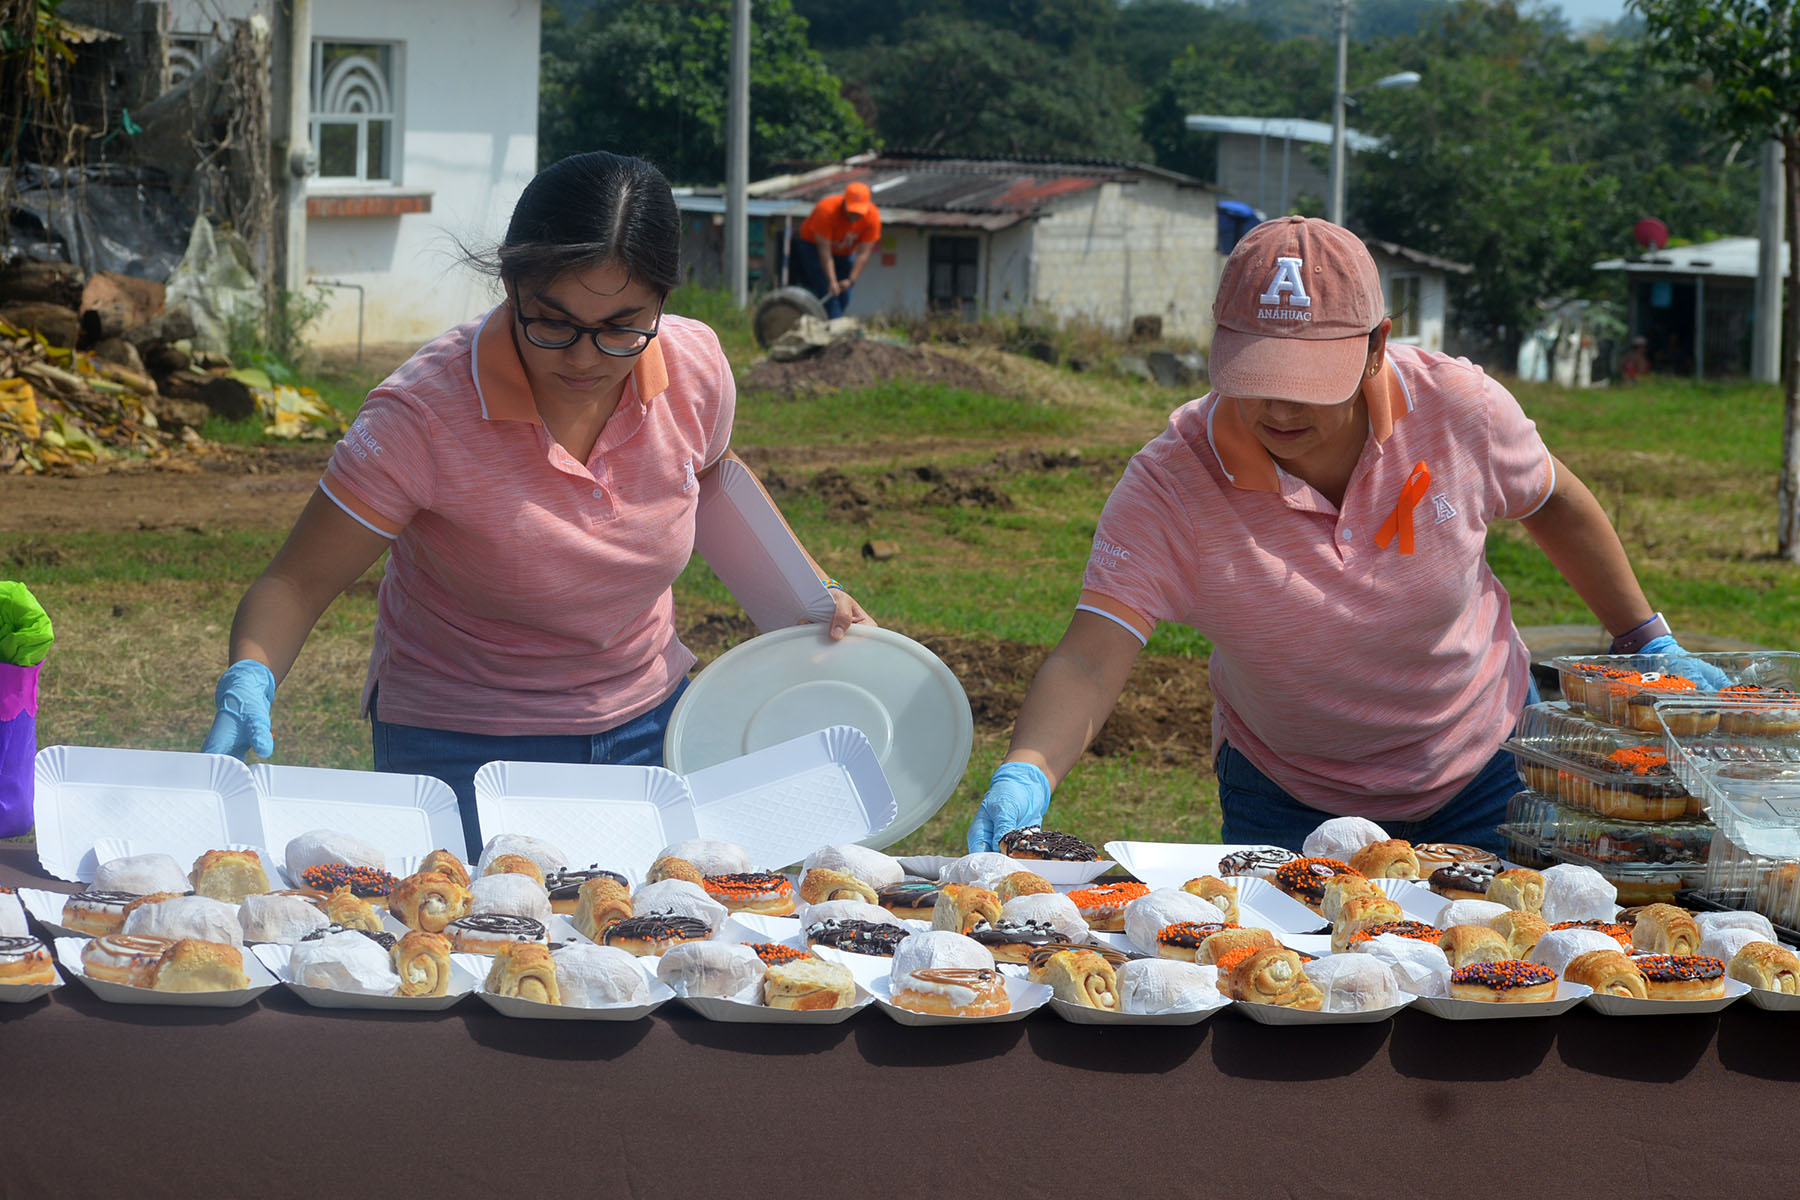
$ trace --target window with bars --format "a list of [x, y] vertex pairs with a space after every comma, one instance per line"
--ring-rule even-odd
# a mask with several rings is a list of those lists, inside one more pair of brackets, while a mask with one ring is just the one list
[[1388, 303], [1393, 322], [1390, 337], [1397, 340], [1417, 339], [1420, 335], [1419, 311], [1421, 296], [1421, 277], [1417, 275], [1395, 275], [1390, 278]]
[[397, 48], [393, 44], [340, 42], [319, 40], [313, 43], [311, 136], [318, 158], [318, 181], [327, 182], [399, 183], [396, 145]]

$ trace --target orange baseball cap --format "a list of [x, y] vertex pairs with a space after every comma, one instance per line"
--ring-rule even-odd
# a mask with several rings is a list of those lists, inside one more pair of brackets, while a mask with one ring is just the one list
[[851, 182], [845, 189], [843, 205], [844, 210], [859, 218], [867, 214], [873, 206], [871, 190], [865, 182]]
[[1325, 405], [1342, 403], [1357, 393], [1368, 354], [1368, 336], [1382, 321], [1385, 311], [1378, 270], [1364, 243], [1350, 231], [1322, 219], [1291, 216], [1259, 224], [1240, 241], [1225, 264], [1213, 307], [1216, 328], [1209, 359], [1209, 376], [1221, 394]]

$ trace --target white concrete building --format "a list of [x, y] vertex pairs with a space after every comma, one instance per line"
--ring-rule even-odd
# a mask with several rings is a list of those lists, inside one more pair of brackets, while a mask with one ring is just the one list
[[[501, 239], [518, 196], [536, 171], [540, 0], [312, 0], [311, 132], [318, 168], [307, 182], [306, 266], [309, 279], [329, 287], [329, 310], [308, 337], [316, 345], [355, 343], [360, 335], [368, 341], [422, 341], [490, 307], [497, 294], [491, 281], [461, 265], [462, 247], [486, 250]], [[223, 19], [261, 15], [280, 21], [269, 0], [168, 0], [172, 69], [177, 75]]]

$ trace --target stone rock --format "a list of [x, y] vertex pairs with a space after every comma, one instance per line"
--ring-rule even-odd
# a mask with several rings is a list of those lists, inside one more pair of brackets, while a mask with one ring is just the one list
[[1126, 355], [1119, 357], [1116, 361], [1116, 368], [1120, 374], [1132, 378], [1149, 381], [1155, 378], [1146, 359], [1136, 355]]
[[0, 317], [18, 327], [34, 331], [53, 347], [72, 348], [76, 345], [80, 330], [79, 314], [73, 308], [46, 302], [33, 301], [13, 304], [0, 308]]

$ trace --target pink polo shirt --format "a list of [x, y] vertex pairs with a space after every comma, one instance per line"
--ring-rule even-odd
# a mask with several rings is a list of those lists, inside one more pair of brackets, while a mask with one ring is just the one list
[[726, 451], [736, 405], [734, 379], [712, 330], [699, 322], [668, 314], [636, 365], [587, 462], [576, 461], [550, 436], [537, 413], [511, 334], [510, 310], [504, 305], [430, 342], [373, 391], [328, 464], [321, 487], [347, 514], [394, 541], [383, 581], [364, 698], [379, 683], [379, 716], [392, 723], [486, 734], [583, 734], [604, 731], [656, 707], [696, 660], [675, 634], [670, 587], [692, 556], [699, 473]]
[[[1082, 607], [1113, 617], [1145, 638], [1160, 620], [1190, 625], [1213, 641], [1214, 746], [1226, 739], [1291, 796], [1330, 813], [1409, 821], [1432, 813], [1470, 781], [1509, 733], [1527, 694], [1528, 654], [1512, 623], [1508, 595], [1485, 562], [1485, 534], [1491, 522], [1531, 515], [1554, 490], [1553, 461], [1531, 422], [1508, 392], [1469, 362], [1390, 344], [1385, 369], [1364, 387], [1372, 428], [1339, 508], [1274, 461], [1237, 417], [1235, 404], [1212, 393], [1175, 411], [1165, 432], [1134, 456], [1103, 510], [1086, 573]], [[1410, 507], [1415, 552], [1402, 554], [1398, 535], [1376, 543], [1421, 460], [1430, 480]]]

